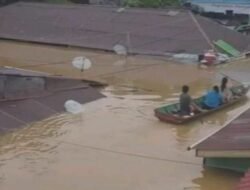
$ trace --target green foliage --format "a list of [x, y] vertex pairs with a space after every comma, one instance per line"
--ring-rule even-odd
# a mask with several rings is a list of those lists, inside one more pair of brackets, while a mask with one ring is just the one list
[[179, 5], [179, 0], [126, 0], [125, 2], [125, 6], [134, 7], [149, 7], [156, 8], [168, 6], [175, 6]]

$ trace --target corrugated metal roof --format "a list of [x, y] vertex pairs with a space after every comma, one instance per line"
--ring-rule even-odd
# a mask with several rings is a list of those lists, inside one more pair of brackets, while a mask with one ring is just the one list
[[[89, 86], [88, 83], [78, 79], [72, 79], [61, 77], [54, 77], [35, 72], [8, 68], [2, 68], [0, 71], [1, 78], [0, 79], [0, 83], [4, 82], [4, 85], [0, 85], [1, 98], [0, 99], [0, 132], [11, 130], [29, 123], [44, 119], [54, 114], [64, 111], [64, 103], [70, 99], [83, 103], [89, 102], [104, 97], [99, 91]], [[38, 80], [32, 80], [34, 79], [40, 79]]]
[[[116, 8], [86, 5], [82, 6], [78, 5], [59, 5], [32, 3], [18, 3], [12, 5], [0, 8], [0, 17], [1, 21], [0, 34], [0, 38], [61, 45], [67, 45], [113, 51], [113, 46], [118, 43], [128, 45], [130, 52], [135, 53], [162, 55], [166, 53], [179, 53], [183, 52], [192, 53], [203, 53], [204, 50], [211, 49], [211, 47], [205, 39], [201, 32], [188, 11], [177, 9], [156, 10], [154, 9], [129, 9], [119, 12]], [[225, 28], [218, 24], [199, 16], [194, 16], [208, 35], [211, 42], [220, 39], [230, 43], [241, 51], [245, 50], [250, 42], [250, 38], [234, 31]], [[178, 12], [178, 14], [172, 14], [173, 11]]]
[[200, 150], [224, 151], [235, 151], [246, 150], [250, 150], [250, 109], [246, 111], [238, 117], [223, 128], [217, 132], [201, 142], [194, 147], [195, 149]]

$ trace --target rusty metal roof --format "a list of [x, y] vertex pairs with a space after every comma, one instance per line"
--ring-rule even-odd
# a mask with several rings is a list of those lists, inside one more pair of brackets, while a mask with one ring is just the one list
[[[32, 3], [18, 3], [0, 8], [0, 38], [52, 44], [61, 45], [66, 45], [97, 49], [106, 50], [113, 50], [113, 46], [118, 43], [129, 46], [129, 51], [133, 53], [137, 53], [161, 55], [165, 53], [203, 53], [204, 50], [211, 49], [211, 47], [206, 39], [205, 34], [211, 42], [221, 39], [231, 44], [239, 50], [244, 51], [249, 46], [250, 38], [234, 31], [228, 29], [208, 19], [197, 15], [191, 16], [192, 14], [185, 10], [177, 9], [134, 9], [132, 8], [121, 11], [114, 7], [108, 7], [85, 5], [60, 5]], [[203, 27], [203, 32], [199, 29]]]
[[83, 103], [89, 102], [104, 97], [98, 90], [91, 87], [87, 82], [77, 79], [73, 79], [61, 77], [55, 77], [40, 73], [10, 68], [2, 68], [0, 71], [0, 120], [0, 132], [11, 130], [29, 123], [44, 119], [54, 114], [64, 111], [64, 102], [70, 99]]
[[193, 147], [198, 150], [225, 151], [233, 151], [250, 150], [250, 109], [249, 109], [243, 113], [220, 130], [207, 138]]

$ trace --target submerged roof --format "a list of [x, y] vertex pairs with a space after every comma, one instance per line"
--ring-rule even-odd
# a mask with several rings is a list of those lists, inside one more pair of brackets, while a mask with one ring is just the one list
[[245, 111], [240, 115], [240, 116], [233, 120], [228, 124], [220, 130], [215, 133], [211, 135], [194, 146], [193, 148], [197, 150], [197, 155], [203, 157], [250, 157], [250, 109], [249, 109]]
[[0, 132], [6, 131], [40, 120], [44, 119], [54, 114], [64, 111], [64, 102], [70, 99], [83, 103], [89, 102], [100, 98], [105, 97], [99, 91], [93, 88], [86, 82], [81, 80], [50, 76], [46, 74], [12, 68], [0, 68]]
[[127, 45], [131, 53], [137, 53], [161, 55], [168, 53], [203, 53], [204, 50], [211, 49], [211, 42], [221, 39], [229, 43], [239, 50], [244, 52], [250, 42], [250, 38], [234, 31], [228, 29], [206, 18], [193, 14], [187, 10], [177, 9], [119, 9], [112, 7], [106, 7], [86, 5], [61, 5], [30, 3], [18, 3], [0, 8], [0, 18], [1, 22], [0, 33], [0, 38], [61, 45], [66, 45], [113, 51], [113, 47], [116, 43]]

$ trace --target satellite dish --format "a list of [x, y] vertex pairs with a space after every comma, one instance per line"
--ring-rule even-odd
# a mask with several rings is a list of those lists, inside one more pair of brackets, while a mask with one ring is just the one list
[[117, 44], [113, 47], [113, 51], [114, 50], [116, 54], [121, 55], [127, 55], [127, 48], [125, 46], [118, 44]]
[[64, 105], [66, 111], [73, 114], [77, 114], [84, 111], [84, 109], [82, 105], [80, 103], [73, 100], [67, 100]]
[[90, 60], [84, 57], [75, 57], [72, 62], [72, 65], [76, 68], [82, 71], [87, 70], [92, 66], [92, 64]]

